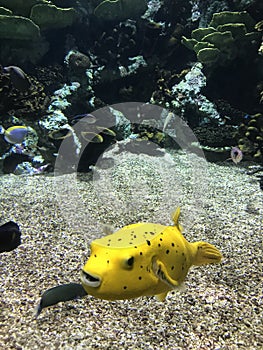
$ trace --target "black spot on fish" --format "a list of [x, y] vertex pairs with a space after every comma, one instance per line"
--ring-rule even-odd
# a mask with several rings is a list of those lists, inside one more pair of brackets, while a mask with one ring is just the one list
[[137, 246], [134, 246], [134, 248], [137, 248]]
[[151, 231], [150, 230], [150, 234], [153, 235], [156, 233]]
[[173, 267], [172, 265], [171, 270], [174, 270], [174, 266]]
[[119, 238], [118, 241], [121, 241], [123, 239]]
[[184, 266], [182, 266], [182, 272], [184, 270]]
[[175, 252], [178, 253], [177, 249]]
[[143, 255], [142, 251], [141, 253], [140, 251], [140, 255]]
[[135, 236], [134, 234], [134, 238], [137, 238], [136, 234]]
[[109, 264], [109, 260], [107, 260], [108, 265]]
[[142, 264], [140, 267], [141, 268], [143, 268]]
[[143, 278], [140, 276], [137, 278], [140, 280]]
[[162, 241], [162, 238], [160, 238], [160, 241]]
[[130, 245], [134, 244], [132, 243], [134, 242], [129, 242]]
[[127, 289], [127, 286], [124, 286], [123, 288], [124, 290]]
[[184, 256], [184, 252], [182, 252], [182, 256]]
[[108, 243], [107, 246], [110, 246], [110, 243]]
[[112, 241], [110, 240], [112, 239], [108, 239], [108, 242]]
[[174, 247], [175, 246], [174, 243], [171, 243], [171, 246]]
[[148, 240], [146, 240], [148, 246], [152, 245], [150, 244], [152, 243]]
[[166, 250], [166, 254], [169, 254], [169, 250]]
[[159, 233], [162, 235], [163, 235], [163, 232]]
[[97, 257], [96, 253], [94, 256], [95, 257]]
[[158, 247], [161, 247], [161, 244], [159, 242]]
[[128, 259], [127, 262], [128, 266], [132, 267], [131, 266], [133, 265], [134, 261], [134, 257], [132, 257]]

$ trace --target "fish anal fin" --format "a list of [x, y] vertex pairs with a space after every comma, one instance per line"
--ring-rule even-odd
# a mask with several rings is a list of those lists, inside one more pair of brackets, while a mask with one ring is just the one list
[[162, 293], [155, 295], [155, 297], [158, 301], [163, 302], [165, 299], [168, 292], [163, 292], [165, 293]]

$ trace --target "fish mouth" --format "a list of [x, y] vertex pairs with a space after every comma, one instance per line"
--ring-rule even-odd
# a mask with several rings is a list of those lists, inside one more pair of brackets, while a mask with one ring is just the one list
[[99, 287], [101, 283], [101, 279], [100, 277], [86, 272], [87, 271], [82, 270], [81, 275], [81, 280], [84, 285], [91, 287]]

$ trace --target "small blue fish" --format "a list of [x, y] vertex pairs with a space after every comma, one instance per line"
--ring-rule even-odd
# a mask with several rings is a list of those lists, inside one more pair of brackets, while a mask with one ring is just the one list
[[243, 158], [243, 154], [241, 150], [237, 147], [232, 147], [230, 154], [232, 161], [236, 164], [238, 164]]
[[15, 126], [9, 127], [6, 131], [1, 125], [0, 130], [0, 134], [3, 134], [4, 136], [5, 141], [11, 144], [21, 144], [24, 140], [28, 133], [28, 128], [25, 126]]

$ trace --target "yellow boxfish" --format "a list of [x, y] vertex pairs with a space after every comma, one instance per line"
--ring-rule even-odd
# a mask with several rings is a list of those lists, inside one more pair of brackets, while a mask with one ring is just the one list
[[111, 300], [136, 298], [142, 296], [147, 296], [156, 295], [159, 300], [164, 300], [167, 294], [170, 290], [178, 288], [184, 281], [189, 269], [193, 265], [200, 265], [220, 262], [222, 258], [220, 251], [211, 244], [204, 242], [189, 243], [182, 234], [182, 229], [178, 222], [180, 211], [178, 207], [172, 216], [174, 226], [167, 226], [151, 223], [137, 223], [126, 226], [112, 234], [96, 240], [91, 243], [91, 254], [83, 269], [81, 276], [82, 285], [87, 293], [99, 298]]
[[178, 207], [172, 216], [175, 225], [168, 226], [152, 223], [139, 223], [128, 225], [113, 233], [102, 238], [94, 240], [91, 244], [91, 254], [81, 273], [81, 280], [82, 284], [72, 283], [56, 286], [44, 292], [36, 309], [36, 317], [40, 314], [43, 308], [53, 305], [61, 301], [71, 300], [89, 294], [95, 297], [108, 300], [129, 299], [145, 296], [155, 295], [159, 300], [164, 300], [168, 292], [179, 287], [184, 281], [189, 269], [193, 265], [201, 265], [221, 262], [222, 255], [218, 249], [209, 243], [201, 242], [189, 243], [182, 234], [182, 228], [178, 222], [180, 211]]

